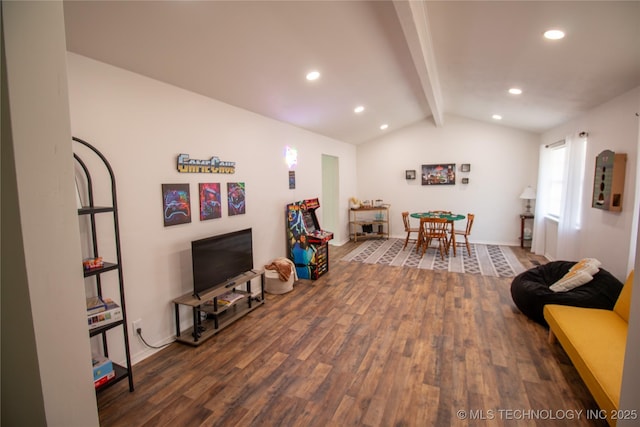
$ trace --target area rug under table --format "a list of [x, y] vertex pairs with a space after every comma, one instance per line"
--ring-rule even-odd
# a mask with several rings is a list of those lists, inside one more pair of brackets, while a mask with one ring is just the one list
[[341, 259], [347, 261], [426, 269], [499, 277], [513, 277], [526, 270], [508, 246], [496, 245], [471, 244], [471, 252], [469, 256], [465, 247], [457, 247], [457, 257], [449, 256], [442, 260], [437, 249], [429, 248], [423, 256], [416, 252], [415, 244], [410, 242], [404, 250], [404, 239], [392, 239], [384, 240], [367, 240]]

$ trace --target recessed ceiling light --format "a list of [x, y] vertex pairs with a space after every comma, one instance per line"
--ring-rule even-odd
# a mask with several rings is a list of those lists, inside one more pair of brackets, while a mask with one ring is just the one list
[[356, 107], [355, 106], [354, 112], [356, 113], [360, 113], [364, 111], [365, 107], [361, 105], [360, 105]]
[[550, 29], [552, 30], [548, 30], [544, 33], [544, 37], [550, 40], [557, 40], [561, 39], [565, 37], [565, 33], [561, 30], [555, 29]]
[[501, 120], [502, 118], [502, 116], [498, 114], [493, 114], [492, 117], [494, 120]]
[[317, 71], [311, 71], [306, 75], [306, 79], [310, 81], [316, 80], [320, 77], [320, 73]]
[[390, 126], [387, 124], [382, 124], [380, 127], [381, 130], [385, 130]]
[[511, 94], [516, 95], [522, 94], [522, 90], [514, 87], [515, 88], [511, 88], [507, 91]]

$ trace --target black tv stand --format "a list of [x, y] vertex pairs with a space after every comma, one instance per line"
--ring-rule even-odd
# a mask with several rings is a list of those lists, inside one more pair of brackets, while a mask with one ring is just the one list
[[[264, 289], [265, 279], [264, 270], [251, 270], [233, 278], [232, 282], [199, 294], [187, 294], [173, 300], [175, 310], [176, 332], [176, 340], [188, 344], [197, 346], [235, 321], [261, 305], [265, 303]], [[181, 332], [180, 319], [180, 305], [188, 306], [192, 308], [193, 321], [192, 326]], [[240, 299], [230, 304], [222, 306], [218, 304], [218, 298], [229, 291], [235, 292], [242, 295]], [[252, 280], [259, 278], [260, 288], [257, 292], [252, 292]], [[246, 283], [246, 291], [237, 289], [234, 287]], [[202, 319], [201, 313], [207, 313], [206, 319]]]

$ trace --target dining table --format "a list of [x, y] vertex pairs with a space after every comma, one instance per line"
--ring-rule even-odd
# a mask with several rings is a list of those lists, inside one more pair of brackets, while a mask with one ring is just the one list
[[[415, 213], [411, 213], [410, 216], [417, 219], [426, 218], [444, 218], [450, 223], [451, 227], [449, 246], [453, 246], [453, 256], [456, 257], [456, 245], [455, 238], [454, 225], [455, 221], [466, 219], [465, 215], [451, 213], [435, 212], [417, 212]], [[418, 242], [421, 242], [422, 227], [419, 231]]]

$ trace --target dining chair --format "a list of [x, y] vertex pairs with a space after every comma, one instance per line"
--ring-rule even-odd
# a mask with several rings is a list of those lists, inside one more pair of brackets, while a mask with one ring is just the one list
[[[452, 213], [452, 211], [440, 210], [431, 210], [430, 213], [436, 214], [440, 214], [451, 215]], [[451, 238], [451, 233], [453, 229], [453, 222], [451, 221], [449, 221], [447, 229], [447, 233], [449, 233], [448, 239], [450, 240]]]
[[[405, 231], [407, 234], [404, 245], [403, 250], [407, 247], [409, 241], [411, 240], [416, 242], [417, 244], [420, 229], [415, 227], [412, 228], [410, 225], [409, 212], [402, 212], [402, 216], [405, 229]], [[411, 239], [410, 237], [411, 233], [416, 233], [416, 237], [415, 239]]]
[[421, 218], [421, 230], [422, 238], [420, 243], [422, 251], [422, 257], [433, 241], [437, 241], [441, 259], [444, 260], [444, 255], [449, 252], [448, 237], [447, 233], [448, 225], [448, 220], [444, 218]]
[[467, 216], [467, 222], [465, 230], [455, 230], [454, 232], [456, 236], [463, 236], [465, 241], [457, 240], [456, 238], [456, 246], [466, 246], [468, 255], [470, 256], [470, 246], [468, 238], [471, 233], [472, 228], [475, 216], [474, 214], [469, 213]]

